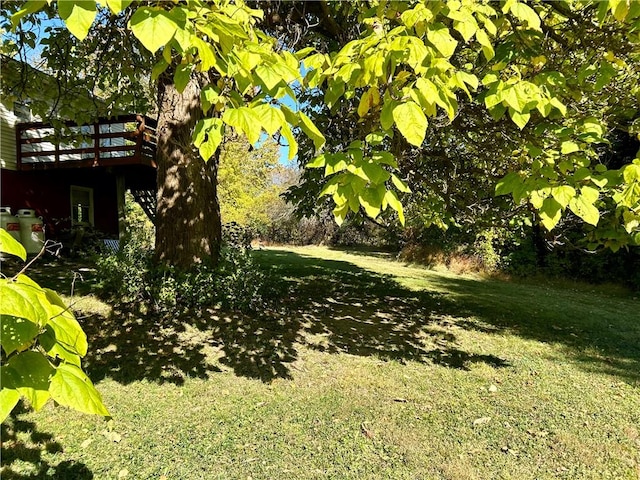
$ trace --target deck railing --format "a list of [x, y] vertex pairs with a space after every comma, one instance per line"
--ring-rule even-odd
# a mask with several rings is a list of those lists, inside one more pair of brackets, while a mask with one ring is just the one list
[[157, 141], [156, 132], [157, 122], [151, 118], [139, 115], [125, 115], [107, 119], [101, 119], [91, 125], [80, 125], [70, 122], [66, 123], [67, 128], [65, 133], [57, 135], [52, 125], [39, 122], [16, 124], [17, 165], [19, 170], [28, 170], [58, 168], [70, 168], [142, 164], [155, 167], [155, 157]]

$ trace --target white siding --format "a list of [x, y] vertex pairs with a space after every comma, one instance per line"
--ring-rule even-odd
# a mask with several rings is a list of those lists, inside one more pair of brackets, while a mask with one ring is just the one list
[[13, 111], [13, 106], [8, 106], [0, 102], [0, 167], [12, 170], [17, 170], [16, 157], [15, 125], [17, 122], [17, 118]]

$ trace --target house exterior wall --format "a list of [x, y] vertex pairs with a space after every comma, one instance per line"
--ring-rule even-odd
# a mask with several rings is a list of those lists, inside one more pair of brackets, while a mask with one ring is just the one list
[[66, 169], [39, 171], [20, 172], [3, 169], [0, 178], [1, 205], [11, 207], [13, 213], [22, 208], [36, 209], [36, 215], [42, 217], [47, 228], [47, 238], [56, 238], [71, 227], [71, 186], [89, 188], [93, 190], [94, 228], [101, 233], [117, 237], [118, 229], [116, 178], [114, 174], [103, 169]]
[[17, 118], [13, 111], [13, 106], [0, 102], [0, 167], [4, 169], [17, 170], [16, 157], [17, 148], [16, 150], [15, 124], [17, 123]]

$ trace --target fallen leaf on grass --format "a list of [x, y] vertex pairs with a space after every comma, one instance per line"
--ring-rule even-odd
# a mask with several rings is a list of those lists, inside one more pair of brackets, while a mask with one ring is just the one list
[[475, 426], [485, 424], [491, 421], [491, 417], [480, 417], [482, 418], [478, 418], [473, 421], [473, 426]]
[[373, 433], [364, 422], [361, 425], [361, 431], [364, 436], [370, 439], [372, 439], [374, 435], [373, 434]]
[[491, 385], [488, 389], [488, 390], [490, 393], [494, 393], [498, 391], [498, 390], [497, 386], [493, 385]]
[[116, 432], [104, 430], [104, 431], [100, 432], [110, 441], [114, 441], [112, 442], [118, 443], [122, 440], [122, 436]]
[[83, 449], [87, 448], [93, 441], [93, 439], [88, 439], [84, 441], [80, 445], [82, 449]]

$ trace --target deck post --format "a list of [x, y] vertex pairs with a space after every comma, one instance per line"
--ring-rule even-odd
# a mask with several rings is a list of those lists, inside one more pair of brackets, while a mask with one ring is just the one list
[[94, 146], [94, 166], [98, 166], [100, 162], [100, 123], [96, 121], [93, 125], [94, 130], [93, 134]]
[[122, 173], [116, 173], [116, 189], [117, 201], [118, 223], [118, 228], [120, 245], [122, 245], [124, 241], [126, 234], [126, 220], [125, 197], [126, 188], [125, 175]]

